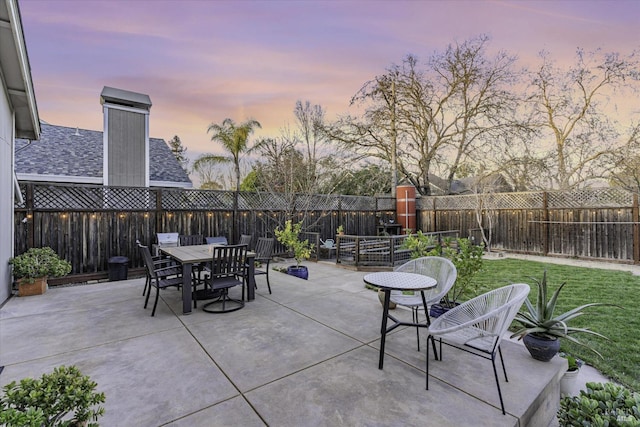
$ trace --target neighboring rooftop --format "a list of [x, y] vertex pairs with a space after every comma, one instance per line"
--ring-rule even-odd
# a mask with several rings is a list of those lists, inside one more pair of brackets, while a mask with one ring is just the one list
[[[30, 141], [22, 139], [16, 140], [15, 159], [16, 157], [15, 169], [19, 180], [49, 180], [53, 182], [76, 182], [102, 184], [103, 172], [103, 132], [83, 129], [51, 125], [41, 121], [41, 133], [39, 141]], [[149, 154], [150, 160], [149, 169], [151, 186], [192, 187], [191, 181], [187, 173], [180, 165], [164, 140], [157, 138], [149, 138]]]

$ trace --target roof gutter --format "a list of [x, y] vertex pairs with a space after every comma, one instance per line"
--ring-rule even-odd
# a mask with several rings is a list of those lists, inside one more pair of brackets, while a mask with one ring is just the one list
[[40, 135], [40, 127], [39, 118], [28, 56], [19, 8], [17, 0], [7, 0], [6, 4], [14, 40], [19, 67], [24, 87], [20, 88], [14, 87], [8, 89], [9, 96], [16, 97], [25, 98], [28, 110], [30, 114], [31, 129], [16, 129], [18, 138], [27, 136], [30, 139], [39, 139]]
[[24, 204], [24, 199], [23, 199], [18, 180], [16, 175], [14, 171], [13, 178], [15, 190], [14, 193], [14, 202], [21, 205]]

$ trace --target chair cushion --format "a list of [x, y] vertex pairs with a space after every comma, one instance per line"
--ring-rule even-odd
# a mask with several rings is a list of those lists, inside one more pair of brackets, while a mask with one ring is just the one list
[[179, 237], [179, 233], [157, 233], [158, 243], [160, 245], [177, 244]]
[[209, 244], [220, 244], [227, 245], [228, 243], [227, 238], [223, 236], [217, 236], [215, 237], [206, 237], [206, 243]]

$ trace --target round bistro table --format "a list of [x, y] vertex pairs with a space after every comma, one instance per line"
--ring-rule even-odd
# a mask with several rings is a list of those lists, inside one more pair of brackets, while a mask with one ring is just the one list
[[[426, 300], [423, 291], [436, 286], [437, 282], [434, 278], [420, 274], [389, 271], [391, 272], [379, 272], [368, 274], [363, 278], [364, 282], [370, 285], [378, 287], [383, 290], [385, 295], [381, 328], [381, 340], [379, 360], [379, 369], [383, 369], [385, 343], [386, 339], [386, 334], [401, 325], [420, 327], [428, 327], [428, 325], [419, 323], [407, 322], [401, 322], [389, 314], [390, 294], [392, 290], [405, 291], [420, 291], [425, 311], [428, 315]], [[390, 319], [395, 323], [391, 326], [387, 328], [387, 320]]]

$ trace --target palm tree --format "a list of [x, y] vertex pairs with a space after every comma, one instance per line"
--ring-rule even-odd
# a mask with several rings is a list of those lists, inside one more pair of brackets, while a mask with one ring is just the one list
[[240, 191], [240, 161], [241, 155], [249, 151], [248, 139], [256, 127], [261, 128], [260, 122], [250, 119], [238, 125], [230, 118], [226, 118], [221, 124], [213, 123], [209, 126], [207, 132], [212, 132], [211, 141], [216, 141], [221, 143], [223, 147], [231, 156], [227, 157], [210, 154], [203, 155], [198, 161], [204, 162], [219, 163], [224, 162], [233, 163], [235, 172], [236, 184], [236, 191]]

